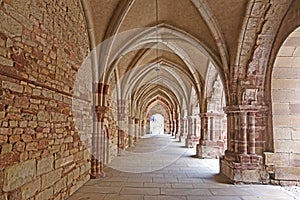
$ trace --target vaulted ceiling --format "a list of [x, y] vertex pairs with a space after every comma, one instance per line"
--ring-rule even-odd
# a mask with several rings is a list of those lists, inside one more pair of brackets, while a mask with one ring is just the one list
[[130, 100], [136, 106], [132, 110], [146, 109], [157, 99], [162, 99], [170, 109], [177, 112], [186, 108], [191, 113], [192, 96], [194, 90], [199, 102], [209, 96], [206, 92], [210, 90], [206, 88], [209, 77], [209, 67], [214, 66], [217, 70], [225, 87], [229, 66], [234, 60], [238, 50], [240, 33], [244, 22], [246, 10], [251, 1], [231, 0], [182, 0], [178, 1], [168, 0], [85, 0], [83, 4], [88, 22], [88, 27], [91, 40], [91, 48], [99, 48], [99, 69], [99, 79], [113, 88], [118, 88], [120, 94], [118, 98]]

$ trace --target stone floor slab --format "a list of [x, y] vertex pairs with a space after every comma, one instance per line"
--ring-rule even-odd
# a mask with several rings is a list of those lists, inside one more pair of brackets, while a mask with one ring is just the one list
[[195, 196], [193, 195], [200, 196], [210, 196], [212, 195], [210, 191], [207, 189], [170, 189], [162, 188], [161, 190], [161, 194], [164, 195], [182, 195], [186, 196], [188, 195]]
[[121, 187], [117, 186], [118, 187], [112, 187], [108, 186], [108, 187], [93, 185], [95, 186], [84, 186], [78, 190], [79, 192], [86, 193], [91, 193], [108, 194], [117, 194], [121, 191]]
[[[107, 194], [103, 200], [144, 200], [144, 195], [126, 195], [108, 194], [108, 196]], [[99, 199], [94, 199], [97, 200]]]
[[146, 196], [145, 195], [144, 200], [187, 200], [187, 197], [185, 196]]
[[123, 187], [120, 193], [120, 194], [133, 195], [137, 194], [140, 195], [160, 195], [160, 188], [129, 188], [125, 187], [124, 189]]
[[[119, 171], [115, 169], [107, 167], [105, 168], [106, 178], [94, 179], [89, 181], [68, 199], [73, 200], [203, 200], [252, 200], [256, 199], [267, 200], [296, 200], [298, 195], [293, 195], [282, 187], [269, 185], [231, 185], [229, 180], [219, 174], [219, 160], [215, 159], [198, 159], [193, 156], [197, 150], [181, 148], [186, 144], [177, 142], [169, 136], [165, 135], [158, 138], [147, 138], [147, 140], [142, 139], [137, 143], [135, 148], [130, 149], [131, 152], [137, 153], [141, 153], [154, 150], [171, 142], [176, 143], [178, 150], [185, 152], [178, 158], [174, 159], [174, 162], [164, 168], [147, 172], [139, 173], [124, 171]], [[136, 162], [140, 167], [144, 165], [143, 159], [137, 162], [133, 161], [131, 156], [123, 155], [114, 159], [115, 166], [130, 164], [130, 166], [123, 166], [123, 169], [130, 169]], [[164, 155], [158, 157], [162, 160]], [[154, 164], [150, 160], [148, 164]], [[166, 152], [159, 152], [165, 155]], [[173, 156], [171, 152], [168, 156]], [[152, 166], [146, 166], [150, 169]]]
[[67, 199], [70, 200], [104, 200], [105, 196], [105, 194], [89, 193], [85, 193], [77, 192], [69, 198]]
[[243, 190], [241, 190], [234, 188], [212, 188], [214, 189], [210, 189], [211, 193], [216, 196], [237, 196], [241, 195], [246, 196], [251, 194]]

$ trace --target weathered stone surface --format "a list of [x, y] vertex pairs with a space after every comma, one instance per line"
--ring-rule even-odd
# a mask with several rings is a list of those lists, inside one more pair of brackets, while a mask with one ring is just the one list
[[300, 167], [276, 167], [275, 170], [275, 179], [282, 180], [300, 180]]
[[41, 189], [41, 181], [39, 177], [38, 179], [37, 179], [22, 186], [21, 190], [22, 192], [22, 199], [27, 199], [36, 195], [36, 193], [40, 191]]
[[53, 187], [49, 188], [43, 191], [36, 195], [36, 199], [43, 200], [47, 200], [52, 198], [53, 196]]
[[54, 185], [57, 181], [61, 179], [62, 175], [62, 169], [57, 169], [57, 170], [49, 172], [49, 173], [42, 175], [42, 179], [41, 188], [43, 190], [49, 187]]
[[0, 128], [0, 134], [5, 135], [11, 135], [12, 133], [12, 129], [10, 128]]
[[38, 143], [36, 142], [30, 142], [32, 143], [27, 143], [26, 146], [26, 150], [29, 151], [34, 151], [38, 150]]
[[12, 150], [12, 144], [4, 144], [2, 145], [1, 146], [1, 154], [5, 154], [11, 152]]
[[16, 189], [26, 183], [32, 180], [36, 174], [36, 161], [34, 160], [29, 160], [24, 162], [23, 162], [7, 168], [4, 173], [4, 178], [3, 191], [7, 192]]
[[56, 194], [60, 192], [64, 189], [66, 188], [67, 182], [67, 177], [64, 177], [58, 181], [54, 186], [54, 194]]
[[53, 113], [52, 111], [51, 116], [51, 122], [65, 122], [67, 118], [66, 116], [60, 113]]
[[6, 66], [13, 66], [13, 61], [11, 60], [0, 56], [0, 64]]
[[25, 149], [25, 144], [26, 146], [25, 142], [23, 142], [19, 141], [15, 143], [13, 147], [16, 151], [21, 152], [23, 152]]
[[14, 103], [15, 101], [15, 105], [16, 107], [27, 108], [29, 107], [29, 101], [27, 97], [16, 97]]
[[37, 176], [39, 176], [40, 175], [51, 171], [54, 170], [54, 158], [53, 156], [49, 156], [47, 157], [37, 161]]
[[10, 36], [18, 36], [22, 34], [22, 25], [15, 20], [11, 17], [7, 15], [5, 15], [1, 10], [0, 15], [0, 20], [2, 23], [0, 25], [0, 29], [4, 31]]
[[[73, 137], [75, 129], [71, 115], [72, 105], [72, 93], [71, 89], [81, 62], [87, 53], [88, 43], [82, 9], [78, 2], [52, 2], [48, 4], [42, 1], [0, 1], [1, 6], [0, 13], [0, 93], [1, 98], [0, 109], [0, 163], [5, 169], [3, 186], [4, 190], [0, 192], [0, 196], [11, 199], [65, 199], [69, 193], [72, 185], [66, 186], [67, 174], [62, 174], [68, 164], [74, 160], [75, 154], [83, 150], [82, 144]], [[75, 156], [80, 165], [74, 162], [72, 167], [68, 169], [68, 174], [88, 161], [83, 161], [81, 156]], [[59, 154], [56, 166], [60, 168], [55, 170], [54, 153]], [[34, 159], [34, 163], [28, 163], [28, 159]], [[78, 180], [73, 180], [74, 186]], [[62, 194], [54, 195], [54, 189], [56, 194], [62, 192]], [[70, 13], [77, 13], [75, 17]], [[62, 61], [59, 65], [58, 58]], [[20, 173], [25, 170], [24, 175]], [[0, 188], [2, 184], [0, 180]]]
[[12, 144], [18, 141], [20, 141], [20, 135], [11, 135], [9, 138], [9, 142]]
[[69, 143], [73, 142], [73, 137], [72, 136], [68, 136], [64, 141], [64, 143]]
[[266, 152], [264, 153], [265, 157], [265, 164], [267, 165], [284, 166], [285, 166], [290, 163], [290, 153], [270, 153]]
[[2, 83], [2, 87], [5, 88], [9, 89], [10, 90], [15, 92], [22, 93], [23, 91], [23, 86], [18, 84], [7, 81], [3, 81]]
[[62, 167], [74, 161], [74, 155], [70, 155], [70, 156], [55, 160], [55, 169]]

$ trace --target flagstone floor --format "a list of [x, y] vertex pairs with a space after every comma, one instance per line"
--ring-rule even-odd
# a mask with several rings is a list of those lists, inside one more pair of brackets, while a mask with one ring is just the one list
[[122, 152], [120, 156], [116, 157], [105, 169], [106, 177], [101, 179], [92, 179], [70, 197], [69, 200], [202, 200], [250, 200], [254, 199], [281, 200], [300, 199], [297, 187], [295, 188], [284, 188], [279, 186], [265, 185], [233, 185], [225, 178], [219, 175], [219, 161], [216, 159], [198, 159], [194, 157], [195, 149], [190, 149], [184, 148], [184, 144], [173, 138], [169, 135], [148, 135], [138, 141], [135, 147]]

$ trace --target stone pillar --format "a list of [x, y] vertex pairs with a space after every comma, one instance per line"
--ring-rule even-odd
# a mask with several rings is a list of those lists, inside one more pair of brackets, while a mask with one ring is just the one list
[[144, 126], [144, 122], [145, 124], [144, 120], [141, 120], [140, 125], [140, 135], [143, 136], [145, 135]]
[[197, 146], [197, 149], [196, 156], [200, 158], [202, 158], [203, 150], [202, 146], [203, 147], [207, 142], [208, 138], [208, 133], [207, 129], [208, 123], [208, 119], [206, 113], [201, 113], [199, 114], [200, 118], [201, 126], [200, 135], [201, 133], [199, 143]]
[[192, 148], [193, 146], [192, 142], [193, 138], [193, 116], [188, 116], [186, 121], [187, 129], [186, 127], [187, 131], [187, 136], [185, 142], [185, 146], [189, 148]]
[[127, 101], [123, 100], [118, 100], [117, 104], [118, 108], [117, 107], [118, 119], [118, 155], [120, 155], [120, 149], [125, 150], [126, 146], [126, 142], [125, 139], [126, 135], [125, 128], [125, 102]]
[[177, 128], [176, 120], [173, 120], [173, 129], [172, 136], [176, 136]]
[[193, 126], [192, 133], [192, 147], [194, 147], [198, 145], [199, 144], [200, 136], [197, 132], [198, 130], [198, 124], [199, 120], [198, 116], [193, 116], [192, 119], [192, 128]]
[[172, 134], [173, 130], [173, 125], [171, 120], [169, 120], [169, 134]]
[[96, 130], [94, 130], [92, 142], [92, 150], [93, 154], [91, 164], [91, 178], [97, 178], [104, 177], [105, 173], [103, 172], [105, 159], [105, 155], [106, 151], [105, 144], [104, 135], [103, 124], [107, 110], [107, 107], [103, 106], [96, 106], [95, 109], [96, 114], [97, 118], [97, 122], [93, 122], [95, 123]]
[[175, 139], [179, 138], [181, 133], [181, 126], [182, 126], [180, 118], [179, 118], [177, 119], [176, 120], [176, 128]]
[[193, 134], [196, 138], [197, 134], [197, 119], [194, 115], [193, 124]]
[[225, 152], [225, 156], [222, 158], [220, 163], [221, 167], [221, 173], [229, 178], [236, 183], [240, 182], [251, 183], [261, 183], [268, 178], [262, 163], [262, 159], [264, 134], [263, 130], [258, 130], [259, 126], [258, 122], [262, 121], [263, 116], [267, 110], [267, 106], [241, 105], [231, 106], [226, 107], [227, 118], [228, 126], [228, 148]]
[[197, 147], [197, 157], [204, 158], [220, 158], [224, 153], [224, 141], [222, 137], [221, 139], [221, 127], [219, 123], [223, 119], [224, 115], [225, 114], [211, 113], [202, 113], [201, 115], [200, 113], [201, 121], [201, 137], [199, 143]]
[[129, 115], [128, 120], [129, 132], [128, 130], [129, 138], [129, 147], [134, 147], [134, 137], [135, 135], [134, 122], [133, 118], [130, 116]]
[[184, 118], [180, 119], [180, 123], [181, 125], [180, 129], [179, 142], [181, 142], [185, 140], [186, 136], [186, 131], [185, 133], [186, 129], [186, 120], [187, 119]]
[[199, 141], [200, 137], [196, 135], [197, 125], [197, 120], [196, 116], [189, 116], [188, 119], [188, 133], [186, 141], [186, 147], [192, 148], [199, 143]]
[[137, 118], [135, 118], [135, 141], [139, 141], [140, 137], [139, 122], [140, 120]]

